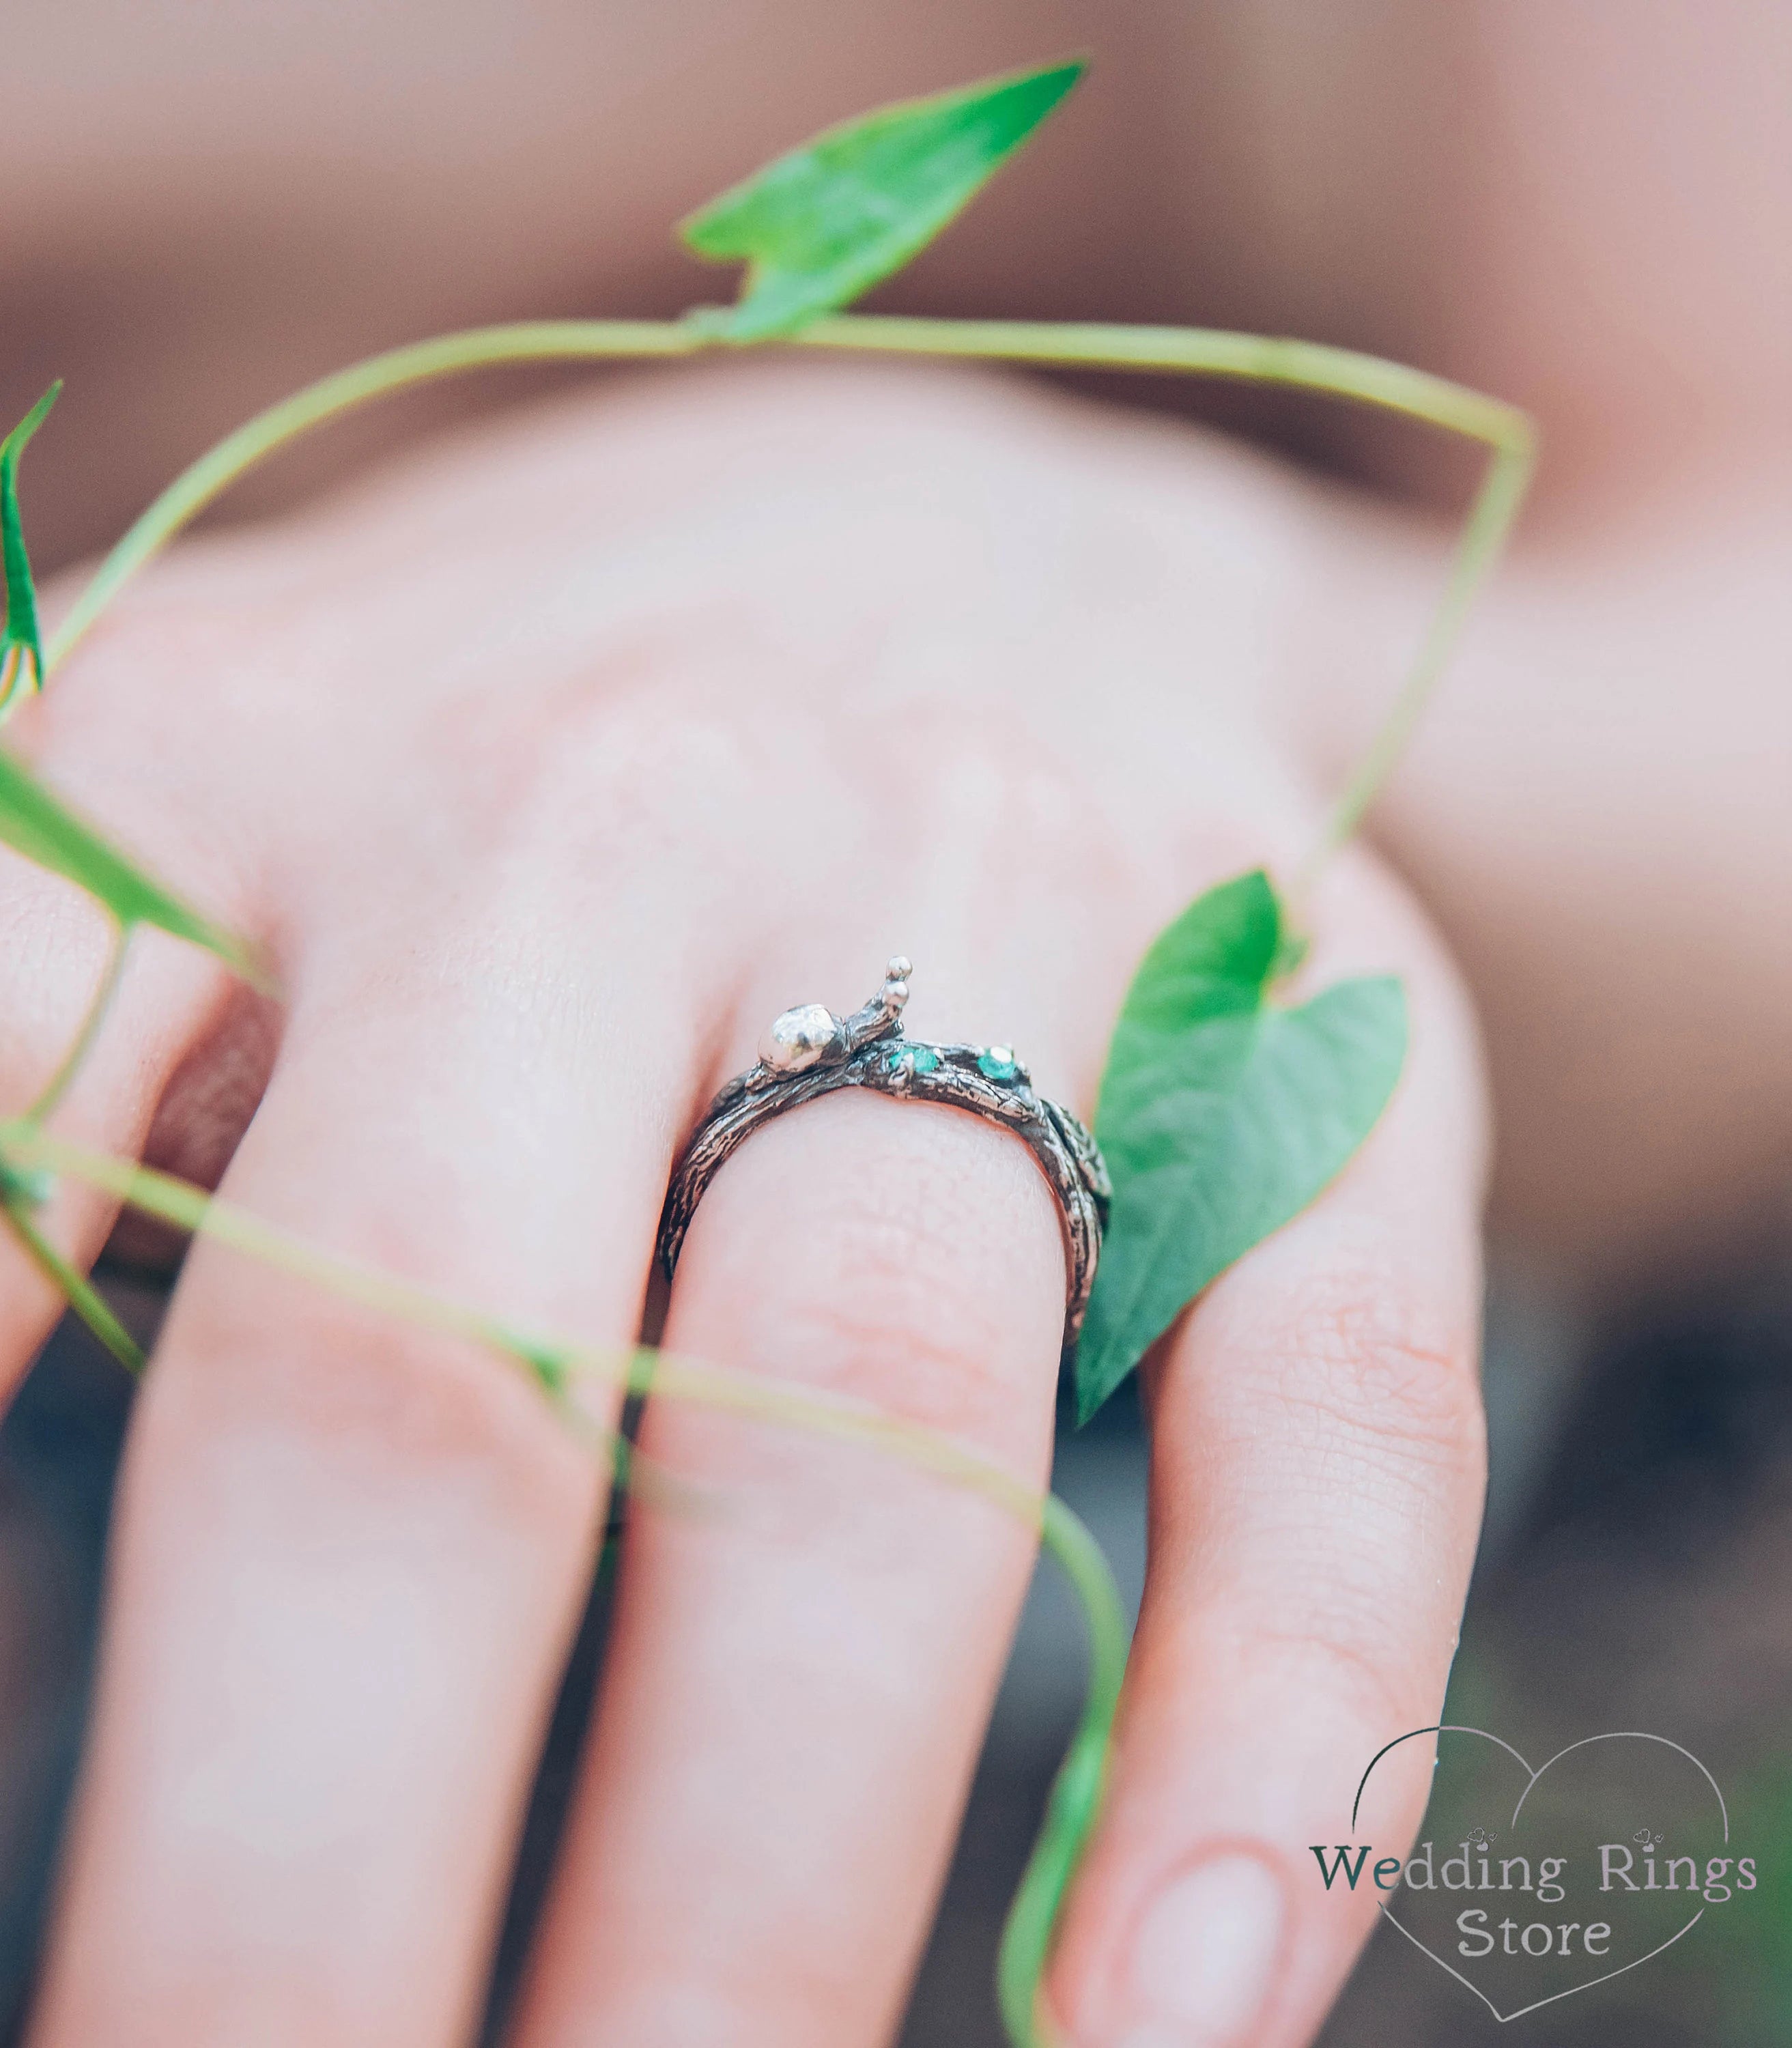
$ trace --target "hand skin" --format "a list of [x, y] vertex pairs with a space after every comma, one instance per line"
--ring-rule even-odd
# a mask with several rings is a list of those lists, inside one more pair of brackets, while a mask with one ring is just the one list
[[[772, 364], [673, 374], [439, 449], [300, 521], [186, 548], [145, 578], [14, 730], [41, 773], [174, 882], [269, 945], [289, 999], [277, 1017], [235, 996], [204, 960], [150, 936], [62, 1123], [83, 1138], [205, 1173], [251, 1211], [509, 1317], [621, 1345], [635, 1332], [669, 1158], [700, 1103], [789, 1001], [858, 1002], [894, 951], [914, 959], [914, 1029], [1016, 1042], [1045, 1088], [1088, 1110], [1123, 983], [1150, 935], [1200, 888], [1260, 860], [1287, 873], [1317, 830], [1322, 794], [1294, 740], [1308, 671], [1362, 621], [1314, 605], [1360, 549], [1401, 574], [1402, 537], [1224, 444], [974, 378]], [[603, 1495], [597, 1466], [520, 1377], [201, 1244], [186, 1266], [134, 1422], [120, 1495], [99, 1698], [32, 2043], [449, 2046], [475, 2012], [529, 1775], [592, 1560]], [[1311, 901], [1315, 986], [1360, 970], [1400, 973], [1414, 1018], [1412, 1060], [1389, 1115], [1332, 1191], [1216, 1285], [1154, 1365], [1151, 1569], [1105, 1826], [1076, 1896], [1049, 1995], [1079, 2043], [1196, 2038], [1176, 2012], [1235, 2011], [1268, 2048], [1307, 2040], [1351, 1962], [1372, 1909], [1316, 1897], [1300, 1866], [1369, 1755], [1438, 1709], [1476, 1536], [1483, 1471], [1475, 1364], [1485, 1113], [1468, 1004], [1426, 921], [1373, 856], [1348, 851]], [[606, 1690], [516, 2038], [521, 2043], [869, 2045], [888, 2038], [925, 1930], [1030, 1560], [1018, 1526], [892, 1459], [654, 1404], [644, 1441], [697, 1503], [634, 1506]], [[970, 1442], [1031, 1485], [1046, 1480], [1063, 1272], [1054, 1212], [1025, 1149], [959, 1112], [836, 1098], [768, 1128], [717, 1179], [687, 1242], [665, 1336], [681, 1352], [862, 1396]], [[0, 871], [7, 1100], [23, 1104], [52, 1066], [99, 967], [99, 921], [67, 890], [8, 856]], [[10, 1248], [0, 1284], [9, 1376], [42, 1340], [55, 1305]], [[1192, 1896], [1261, 1978], [1223, 1984], [1163, 1917]], [[54, 1226], [91, 1259], [111, 1219], [69, 1190]], [[1389, 1831], [1417, 1823], [1422, 1771]]]
[[[580, 308], [673, 312], [708, 287], [669, 255], [665, 223], [793, 136], [894, 94], [1087, 45], [1100, 60], [1080, 103], [898, 286], [911, 309], [1212, 320], [1356, 342], [1531, 405], [1547, 461], [1534, 535], [1469, 642], [1373, 827], [1466, 968], [1499, 1108], [1495, 1220], [1518, 1253], [1579, 1282], [1650, 1278], [1708, 1256], [1782, 1201], [1791, 1149], [1784, 9], [1728, 0], [1569, 9], [655, 8], [287, 10], [68, 0], [12, 24], [10, 418], [56, 374], [72, 381], [27, 479], [33, 537], [53, 556], [97, 545], [215, 432], [382, 342], [486, 318]], [[856, 1000], [893, 944], [917, 958], [917, 1025], [1010, 1037], [1085, 1107], [1111, 1010], [1139, 945], [1193, 889], [1309, 834], [1384, 700], [1437, 572], [1435, 534], [1169, 435], [1101, 426], [937, 380], [657, 386], [432, 460], [302, 523], [184, 553], [146, 584], [16, 731], [60, 785], [215, 906], [266, 934], [295, 995], [284, 1015], [236, 1003], [204, 962], [157, 940], [138, 948], [122, 1003], [67, 1127], [208, 1177], [346, 1250], [595, 1336], [632, 1327], [657, 1184], [707, 1084], [792, 994]], [[521, 1787], [583, 1579], [596, 1488], [537, 1403], [485, 1360], [448, 1356], [200, 1254], [135, 1433], [97, 1738], [39, 2021], [39, 2041], [451, 2041], [475, 2001]], [[1422, 1026], [1395, 1108], [1335, 1193], [1214, 1290], [1155, 1367], [1154, 1550], [1107, 1825], [1053, 1984], [1091, 2043], [1146, 2024], [1127, 1973], [1136, 1953], [1204, 2011], [1247, 2004], [1248, 1985], [1192, 1987], [1177, 1899], [1270, 1956], [1270, 2013], [1246, 2038], [1303, 2039], [1360, 1930], [1302, 1918], [1265, 1945], [1239, 1916], [1286, 1870], [1364, 1732], [1434, 1708], [1462, 1584], [1479, 1480], [1469, 1358], [1481, 1113], [1461, 1000], [1410, 902], [1365, 854], [1339, 863], [1314, 906], [1317, 980], [1362, 965], [1405, 975]], [[893, 1469], [668, 1414], [667, 1459], [714, 1474], [731, 1515], [637, 1526], [626, 1627], [525, 2041], [874, 2038], [887, 2021], [920, 1926], [1023, 1568], [1012, 1536]], [[1026, 1159], [991, 1134], [917, 1111], [838, 1104], [768, 1133], [719, 1182], [694, 1240], [674, 1335], [748, 1367], [866, 1387], [1043, 1472], [1053, 1247]], [[22, 1103], [64, 1043], [98, 969], [100, 935], [70, 891], [0, 861], [0, 1088]], [[261, 510], [416, 422], [374, 413], [252, 482], [237, 508]], [[1357, 472], [1414, 481], [1410, 440], [1328, 413], [1323, 446]], [[0, 1270], [0, 1344], [16, 1374], [54, 1305], [14, 1261]], [[70, 1196], [57, 1226], [91, 1255], [107, 1218]]]
[[[258, 407], [376, 347], [458, 325], [554, 313], [673, 314], [731, 281], [677, 253], [668, 223], [791, 142], [853, 111], [1076, 48], [1096, 60], [1070, 105], [879, 302], [925, 313], [1199, 321], [1367, 347], [1498, 394], [1538, 417], [1545, 455], [1528, 522], [1536, 572], [1487, 607], [1371, 832], [1436, 917], [1468, 979], [1484, 1023], [1499, 1135], [1491, 1217], [1505, 1255], [1559, 1287], [1635, 1299], [1783, 1225], [1792, 1132], [1792, 952], [1773, 939], [1792, 916], [1792, 694], [1784, 688], [1792, 514], [1792, 14], [1776, 0], [1500, 0], [1498, 6], [1135, 7], [1092, 0], [872, 0], [744, 9], [731, 0], [531, 0], [524, 26], [500, 0], [403, 0], [271, 10], [254, 0], [20, 0], [8, 17], [12, 72], [33, 82], [0, 126], [0, 292], [10, 311], [2, 416], [16, 420], [56, 375], [69, 390], [27, 460], [27, 518], [42, 563], [104, 546], [180, 466]], [[1440, 573], [1416, 529], [1391, 549], [1373, 523], [1311, 616], [1337, 622], [1301, 669], [1290, 742], [1328, 789], [1359, 752]], [[1348, 406], [1281, 402], [1200, 382], [1103, 379], [1103, 394], [1205, 406], [1454, 517], [1468, 471], [1463, 450]], [[524, 379], [506, 373], [371, 409], [244, 480], [225, 512], [265, 515], [461, 407], [514, 398]]]

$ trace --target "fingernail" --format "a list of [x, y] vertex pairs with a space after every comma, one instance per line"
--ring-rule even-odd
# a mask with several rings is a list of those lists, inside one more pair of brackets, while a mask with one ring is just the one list
[[1146, 1909], [1136, 1936], [1130, 1967], [1133, 2023], [1120, 2038], [1119, 2048], [1223, 2048], [1244, 2038], [1266, 2001], [1286, 1914], [1282, 1883], [1267, 1863], [1251, 1854], [1222, 1853], [1200, 1862], [1172, 1880]]

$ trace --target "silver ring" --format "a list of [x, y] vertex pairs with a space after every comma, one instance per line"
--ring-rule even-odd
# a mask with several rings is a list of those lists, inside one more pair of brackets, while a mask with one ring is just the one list
[[755, 1065], [725, 1084], [713, 1099], [688, 1142], [672, 1175], [659, 1226], [657, 1255], [669, 1280], [697, 1204], [720, 1167], [756, 1129], [778, 1115], [841, 1088], [868, 1088], [898, 1100], [933, 1101], [968, 1110], [1010, 1130], [1028, 1144], [1057, 1201], [1065, 1235], [1068, 1286], [1063, 1352], [1067, 1361], [1074, 1351], [1092, 1290], [1112, 1192], [1107, 1170], [1092, 1135], [1072, 1111], [1034, 1092], [1026, 1065], [1007, 1045], [940, 1045], [910, 1039], [900, 1022], [909, 995], [910, 962], [899, 956], [890, 960], [879, 993], [852, 1015], [840, 1019], [820, 1004], [805, 1004], [783, 1012], [764, 1033]]

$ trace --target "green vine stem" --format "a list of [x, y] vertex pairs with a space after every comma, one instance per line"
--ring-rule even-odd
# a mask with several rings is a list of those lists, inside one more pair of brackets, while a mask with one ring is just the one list
[[1128, 1623], [1107, 1561], [1087, 1526], [1053, 1494], [1044, 1503], [1041, 1537], [1082, 1606], [1088, 1643], [1089, 1666], [1082, 1713], [1051, 1787], [1043, 1822], [1007, 1918], [998, 1960], [997, 1989], [1002, 2016], [1013, 2048], [1056, 2048], [1060, 2038], [1045, 2010], [1041, 1990], [1065, 1897], [1096, 1824], [1105, 1790], [1112, 1731], [1131, 1647]]
[[61, 1103], [98, 1038], [121, 985], [134, 929], [130, 923], [116, 920], [107, 962], [81, 1024], [57, 1069], [25, 1115], [27, 1123], [41, 1123], [48, 1119]]
[[14, 1176], [0, 1172], [0, 1183], [6, 1184], [0, 1195], [0, 1205], [10, 1226], [43, 1275], [59, 1290], [72, 1310], [109, 1352], [130, 1373], [140, 1375], [146, 1362], [142, 1351], [89, 1278], [63, 1256], [38, 1228], [29, 1200], [17, 1193]]
[[[843, 314], [819, 319], [774, 342], [801, 347], [1204, 375], [1317, 391], [1379, 408], [1482, 442], [1493, 454], [1464, 525], [1445, 586], [1415, 657], [1362, 759], [1336, 801], [1295, 886], [1302, 894], [1327, 857], [1354, 832], [1402, 751], [1458, 638], [1470, 606], [1511, 530], [1535, 464], [1535, 429], [1523, 411], [1448, 380], [1367, 354], [1313, 343], [1222, 330], [1114, 324], [953, 320]], [[716, 332], [712, 309], [697, 308], [677, 322], [552, 321], [510, 324], [450, 335], [386, 351], [319, 381], [247, 421], [188, 468], [155, 500], [114, 547], [61, 623], [46, 652], [47, 672], [60, 665], [130, 578], [242, 474], [302, 434], [386, 394], [448, 376], [525, 362], [661, 359], [762, 343], [732, 344]]]
[[[260, 1220], [176, 1177], [58, 1138], [29, 1118], [0, 1125], [0, 1166], [16, 1185], [45, 1171], [68, 1174], [135, 1208], [307, 1281], [342, 1299], [491, 1350], [527, 1369], [576, 1425], [608, 1441], [618, 1477], [677, 1504], [677, 1482], [648, 1468], [576, 1398], [582, 1382], [669, 1398], [879, 1448], [983, 1496], [1034, 1531], [1065, 1574], [1083, 1610], [1090, 1648], [1085, 1702], [1004, 1930], [998, 1976], [1002, 2009], [1015, 2048], [1053, 2048], [1055, 2038], [1039, 1994], [1063, 1900], [1099, 1814], [1111, 1729], [1124, 1674], [1130, 1632], [1125, 1611], [1106, 1558], [1088, 1530], [1055, 1495], [1039, 1495], [999, 1466], [952, 1439], [860, 1402], [759, 1379], [645, 1347], [611, 1352], [519, 1330], [484, 1313], [332, 1253]], [[129, 1350], [114, 1352], [135, 1371], [142, 1356], [92, 1289], [9, 1203], [9, 1219], [75, 1305], [88, 1297]]]
[[[91, 1046], [121, 972], [126, 929], [79, 1039], [29, 1116], [0, 1127], [0, 1181], [15, 1187], [33, 1167], [67, 1172], [139, 1208], [412, 1325], [479, 1344], [526, 1367], [573, 1419], [593, 1420], [576, 1398], [584, 1381], [642, 1387], [650, 1376], [654, 1394], [875, 1445], [983, 1494], [1034, 1530], [1068, 1577], [1083, 1608], [1091, 1647], [1087, 1699], [1004, 1932], [998, 1977], [1002, 2012], [1014, 2048], [1052, 2048], [1057, 2037], [1039, 1994], [1063, 1900], [1098, 1814], [1128, 1643], [1126, 1618], [1107, 1564], [1089, 1532], [1054, 1495], [1040, 1496], [964, 1447], [874, 1410], [647, 1351], [617, 1356], [527, 1335], [482, 1313], [304, 1243], [174, 1178], [56, 1139], [42, 1127]], [[1459, 634], [1469, 607], [1511, 531], [1534, 464], [1534, 431], [1524, 413], [1464, 387], [1365, 354], [1290, 339], [1193, 328], [929, 320], [837, 314], [772, 340], [801, 347], [1208, 375], [1319, 391], [1385, 409], [1480, 440], [1493, 452], [1460, 537], [1442, 596], [1393, 704], [1334, 806], [1296, 888], [1309, 884], [1327, 856], [1353, 832], [1395, 762]], [[706, 308], [677, 322], [541, 321], [485, 328], [394, 349], [320, 380], [250, 421], [184, 472], [128, 529], [64, 618], [47, 650], [46, 669], [59, 667], [131, 576], [245, 472], [304, 432], [390, 393], [459, 374], [524, 362], [675, 358], [731, 346]], [[6, 1198], [6, 1216], [40, 1265], [111, 1349], [135, 1371], [142, 1358], [103, 1300], [38, 1232], [25, 1201]], [[642, 1483], [650, 1475], [610, 1437], [619, 1472]]]
[[650, 1348], [603, 1348], [528, 1331], [425, 1288], [320, 1247], [180, 1178], [59, 1136], [25, 1118], [0, 1123], [0, 1166], [19, 1185], [42, 1171], [69, 1175], [130, 1206], [315, 1286], [345, 1301], [440, 1335], [490, 1349], [526, 1367], [549, 1393], [564, 1396], [582, 1382], [698, 1402], [705, 1406], [885, 1448], [941, 1476], [971, 1487], [1007, 1511], [1037, 1524], [1042, 1511], [1039, 1495], [999, 1467], [954, 1441], [864, 1403], [757, 1379]]
[[1442, 594], [1414, 661], [1366, 751], [1332, 808], [1294, 887], [1297, 898], [1305, 894], [1326, 858], [1352, 835], [1397, 761], [1446, 664], [1474, 599], [1510, 535], [1535, 467], [1536, 432], [1523, 411], [1450, 381], [1370, 355], [1313, 343], [1221, 330], [1093, 324], [1045, 324], [845, 316], [819, 320], [789, 339], [798, 346], [988, 359], [1053, 366], [1178, 372], [1312, 390], [1372, 405], [1481, 442], [1493, 452], [1463, 529]]
[[248, 470], [310, 430], [380, 398], [440, 378], [501, 365], [611, 359], [642, 359], [688, 354], [705, 345], [703, 338], [683, 322], [551, 320], [509, 324], [450, 334], [387, 351], [322, 378], [255, 416], [196, 461], [159, 495], [120, 539], [61, 623], [45, 650], [46, 675], [60, 667], [123, 585], [173, 538]]

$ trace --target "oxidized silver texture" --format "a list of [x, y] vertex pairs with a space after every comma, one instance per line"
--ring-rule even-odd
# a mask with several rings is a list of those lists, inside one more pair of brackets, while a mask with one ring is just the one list
[[908, 995], [909, 963], [892, 959], [879, 993], [849, 1018], [836, 1018], [813, 1003], [786, 1011], [766, 1030], [758, 1063], [725, 1084], [712, 1101], [673, 1173], [660, 1223], [657, 1254], [669, 1279], [696, 1207], [716, 1173], [748, 1136], [773, 1117], [841, 1088], [867, 1088], [901, 1100], [937, 1102], [970, 1111], [1012, 1131], [1029, 1146], [1056, 1197], [1063, 1224], [1068, 1275], [1063, 1356], [1072, 1354], [1089, 1300], [1112, 1193], [1107, 1170], [1092, 1134], [1070, 1111], [1034, 1092], [1026, 1068], [1007, 1046], [933, 1044], [907, 1038], [900, 1022]]

